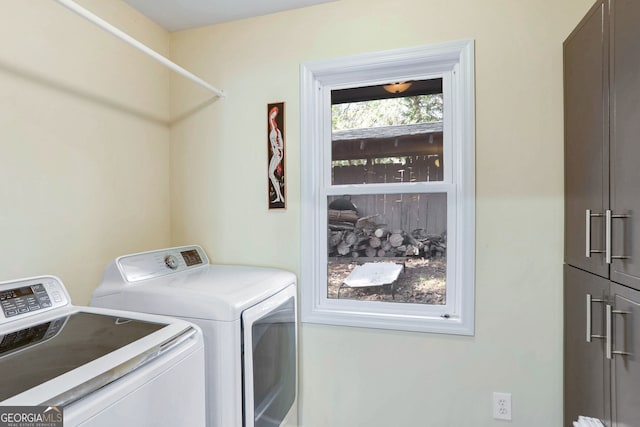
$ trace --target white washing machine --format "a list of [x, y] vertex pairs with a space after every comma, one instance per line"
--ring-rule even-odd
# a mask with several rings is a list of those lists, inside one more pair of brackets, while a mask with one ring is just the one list
[[185, 246], [122, 256], [113, 261], [106, 269], [102, 282], [93, 295], [90, 305], [180, 317], [199, 326], [204, 332], [207, 400], [207, 426], [212, 427], [276, 427], [297, 425], [297, 343], [296, 276], [283, 270], [243, 266], [212, 265], [200, 246]]
[[0, 406], [42, 406], [52, 421], [61, 413], [65, 426], [108, 427], [205, 426], [204, 346], [202, 334], [198, 327], [181, 320], [160, 316], [87, 307], [73, 306], [62, 282], [54, 276], [43, 276], [0, 283]]

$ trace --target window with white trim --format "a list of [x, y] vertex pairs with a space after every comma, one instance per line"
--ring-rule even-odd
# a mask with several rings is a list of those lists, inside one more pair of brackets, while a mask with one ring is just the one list
[[472, 335], [474, 330], [475, 187], [474, 68], [473, 41], [465, 40], [434, 45], [305, 63], [301, 65], [302, 99], [302, 254], [301, 307], [302, 321], [349, 326]]

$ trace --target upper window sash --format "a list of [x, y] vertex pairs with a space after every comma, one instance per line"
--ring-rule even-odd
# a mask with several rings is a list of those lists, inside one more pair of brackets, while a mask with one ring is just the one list
[[[442, 181], [407, 183], [399, 183], [398, 185], [407, 186], [417, 184], [423, 184], [427, 188], [437, 187], [438, 183], [455, 183], [455, 168], [452, 161], [454, 153], [452, 138], [452, 126], [455, 115], [452, 109], [452, 74], [458, 69], [457, 64], [452, 64], [451, 70], [438, 73], [426, 74], [400, 75], [394, 74], [386, 75], [380, 80], [367, 80], [361, 81], [356, 84], [324, 86], [318, 89], [323, 94], [320, 98], [322, 103], [320, 107], [323, 112], [322, 118], [323, 122], [321, 127], [322, 131], [320, 139], [321, 142], [318, 153], [321, 157], [323, 166], [321, 181], [325, 190], [334, 187], [348, 187], [343, 184], [335, 184], [331, 183], [332, 153], [332, 142], [331, 91], [360, 86], [370, 86], [382, 84], [391, 80], [424, 80], [442, 78], [443, 82], [443, 166], [444, 172]], [[366, 186], [379, 185], [377, 184], [350, 184], [348, 185]]]

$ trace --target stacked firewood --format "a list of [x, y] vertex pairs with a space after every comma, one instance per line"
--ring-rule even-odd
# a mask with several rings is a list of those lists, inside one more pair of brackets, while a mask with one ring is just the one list
[[328, 214], [329, 225], [328, 230], [328, 238], [329, 256], [370, 257], [395, 257], [418, 256], [429, 257], [444, 256], [446, 252], [446, 235], [428, 235], [424, 229], [416, 229], [410, 233], [396, 229], [388, 229], [386, 225], [376, 223], [375, 219], [378, 215], [359, 217], [356, 211], [350, 210], [337, 210], [329, 209]]
[[440, 257], [446, 255], [446, 232], [440, 235], [434, 234], [427, 234], [426, 230], [422, 229], [416, 229], [411, 232], [412, 237], [418, 241], [422, 246], [422, 252], [425, 257]]

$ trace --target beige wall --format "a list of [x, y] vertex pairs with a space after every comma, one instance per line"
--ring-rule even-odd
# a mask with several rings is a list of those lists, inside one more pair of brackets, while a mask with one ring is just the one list
[[[143, 55], [54, 2], [47, 0], [3, 0], [0, 22], [0, 280], [43, 274], [59, 275], [69, 288], [75, 303], [86, 304], [108, 261], [122, 253], [149, 249], [170, 244], [169, 153], [169, 72]], [[79, 3], [158, 50], [168, 55], [169, 34], [119, 1], [84, 0]]]
[[[592, 0], [551, 1], [461, 0], [343, 0], [320, 6], [172, 34], [172, 57], [228, 92], [228, 98], [197, 110], [172, 127], [172, 222], [173, 244], [201, 243], [215, 262], [269, 265], [300, 271], [300, 146], [299, 63], [304, 61], [468, 38], [476, 40], [477, 188], [476, 333], [473, 338], [304, 324], [301, 328], [301, 419], [304, 427], [488, 426], [505, 424], [491, 418], [492, 391], [513, 392], [513, 426], [561, 426], [562, 409], [562, 139], [562, 42], [588, 8]], [[287, 102], [287, 148], [288, 210], [269, 213], [266, 198], [266, 103], [276, 101]], [[172, 113], [179, 116], [206, 101], [207, 97], [178, 79], [172, 79]]]

